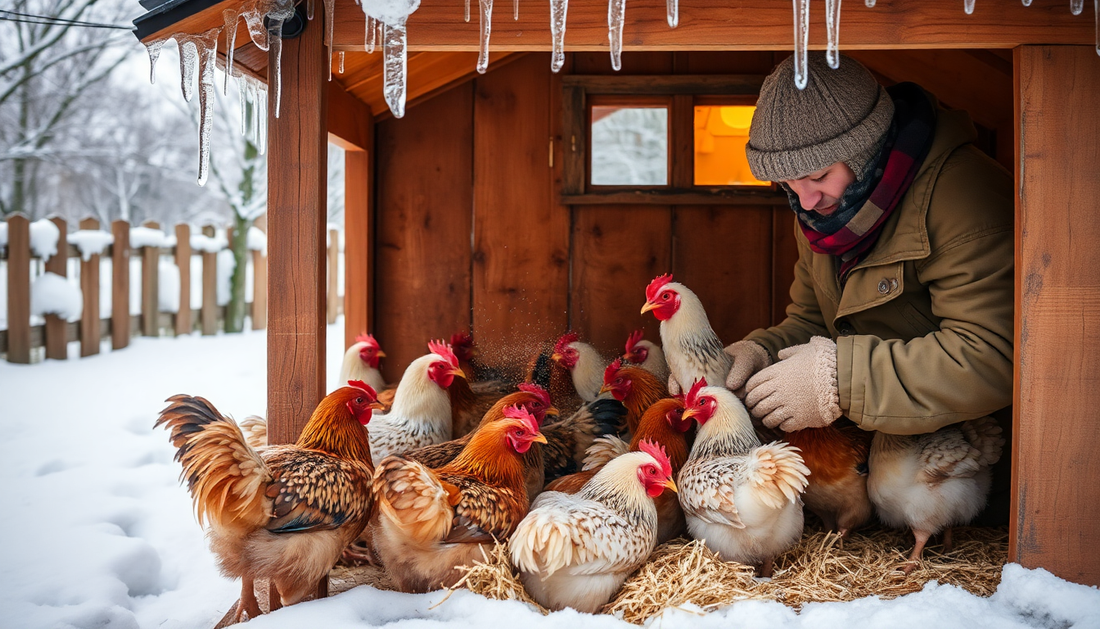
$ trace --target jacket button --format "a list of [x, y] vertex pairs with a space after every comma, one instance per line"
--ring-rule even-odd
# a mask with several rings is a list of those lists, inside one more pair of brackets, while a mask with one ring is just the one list
[[854, 329], [851, 325], [847, 320], [842, 320], [837, 323], [837, 330], [840, 335], [845, 336], [850, 335], [854, 333]]
[[878, 284], [878, 291], [884, 295], [890, 292], [891, 288], [891, 284], [889, 280], [884, 277]]

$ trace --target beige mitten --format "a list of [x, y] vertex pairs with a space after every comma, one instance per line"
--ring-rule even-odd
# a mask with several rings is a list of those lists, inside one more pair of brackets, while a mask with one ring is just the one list
[[754, 341], [744, 340], [729, 345], [724, 349], [725, 353], [733, 358], [733, 362], [725, 382], [725, 386], [732, 391], [740, 398], [744, 399], [745, 394], [744, 387], [750, 377], [771, 364], [771, 359], [766, 349]]
[[840, 416], [837, 374], [837, 346], [832, 340], [822, 337], [812, 337], [809, 343], [790, 347], [780, 351], [775, 364], [760, 371], [747, 382], [745, 403], [752, 414], [770, 428], [778, 427], [787, 432], [829, 425]]

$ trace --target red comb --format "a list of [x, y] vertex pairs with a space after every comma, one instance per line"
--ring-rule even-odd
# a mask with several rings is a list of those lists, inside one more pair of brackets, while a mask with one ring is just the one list
[[603, 381], [604, 385], [609, 385], [622, 366], [621, 358], [617, 358], [606, 367]]
[[563, 352], [568, 344], [579, 341], [578, 333], [570, 331], [558, 339], [558, 340], [554, 347], [554, 352], [559, 354]]
[[472, 336], [469, 332], [462, 331], [453, 333], [450, 340], [452, 346], [458, 346], [473, 345], [473, 340]]
[[348, 380], [348, 386], [362, 390], [371, 398], [371, 402], [377, 400], [377, 393], [372, 387], [361, 380]]
[[644, 329], [638, 329], [631, 333], [627, 340], [626, 345], [626, 352], [629, 353], [631, 352], [636, 344], [643, 339], [644, 333]]
[[652, 301], [657, 298], [657, 294], [663, 286], [673, 281], [673, 276], [669, 272], [653, 279], [647, 287], [645, 293], [648, 301]]
[[686, 398], [686, 405], [689, 407], [695, 404], [699, 391], [704, 387], [708, 386], [705, 377], [696, 381], [689, 391]]
[[539, 433], [539, 425], [537, 419], [524, 407], [517, 405], [513, 405], [504, 408], [503, 415], [508, 418], [517, 419], [521, 420], [532, 433]]
[[457, 367], [460, 365], [457, 357], [452, 350], [451, 346], [441, 340], [433, 340], [428, 343], [429, 351], [442, 357], [450, 363], [453, 367]]
[[539, 385], [531, 383], [521, 383], [517, 386], [519, 390], [525, 392], [530, 393], [538, 397], [543, 404], [548, 407], [551, 406], [551, 399], [549, 393]]
[[372, 346], [376, 348], [380, 348], [380, 346], [376, 340], [372, 335], [368, 333], [364, 333], [357, 336], [355, 340], [356, 344], [362, 342]]
[[657, 444], [647, 440], [641, 440], [638, 445], [640, 451], [650, 455], [657, 461], [660, 466], [662, 473], [667, 477], [671, 478], [672, 474], [672, 469], [670, 460], [663, 446]]

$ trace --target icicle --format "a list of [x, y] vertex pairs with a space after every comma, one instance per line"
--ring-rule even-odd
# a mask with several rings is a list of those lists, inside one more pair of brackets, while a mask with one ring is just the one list
[[371, 54], [375, 51], [377, 37], [376, 36], [377, 33], [376, 22], [374, 18], [366, 15], [366, 25], [365, 46], [367, 54]]
[[146, 43], [146, 47], [149, 55], [150, 63], [150, 80], [151, 84], [155, 84], [155, 66], [163, 47], [167, 40], [167, 38]]
[[340, 51], [337, 53], [338, 57], [338, 73], [343, 75], [345, 71], [345, 51]]
[[257, 81], [254, 84], [255, 88], [254, 95], [256, 104], [253, 109], [255, 143], [259, 153], [262, 155], [266, 153], [267, 133], [267, 117], [268, 111], [267, 98], [268, 92], [264, 84]]
[[678, 0], [666, 0], [666, 16], [667, 22], [670, 28], [676, 28], [678, 24]]
[[973, 14], [975, 4], [975, 0], [964, 0], [964, 10], [967, 15]]
[[837, 69], [840, 63], [839, 54], [839, 30], [840, 22], [841, 0], [826, 0], [827, 49], [826, 55], [829, 66], [833, 69]]
[[1071, 14], [1075, 16], [1080, 15], [1083, 11], [1084, 4], [1084, 0], [1070, 0]]
[[[874, 8], [876, 3], [876, 0], [865, 0], [865, 5], [869, 8]], [[1031, 1], [1029, 0], [1025, 0], [1025, 4], [1029, 3]]]
[[249, 98], [248, 90], [249, 86], [246, 78], [242, 76], [237, 82], [239, 99], [240, 115], [240, 129], [241, 135], [247, 138], [249, 137], [249, 113], [247, 105]]
[[332, 46], [334, 22], [335, 0], [323, 0], [324, 3], [326, 24], [325, 25], [326, 30], [325, 35], [325, 46], [331, 50]]
[[1023, 6], [1028, 7], [1032, 4], [1032, 0], [1022, 0], [1022, 2]]
[[568, 5], [568, 0], [550, 0], [550, 9], [551, 17], [550, 26], [552, 37], [552, 62], [551, 67], [552, 71], [556, 73], [563, 67], [564, 61], [564, 39], [566, 28], [566, 21]]
[[801, 90], [805, 88], [808, 80], [807, 67], [809, 16], [809, 0], [793, 0], [794, 18], [794, 77], [796, 87]]
[[[314, 18], [315, 9], [314, 11], [314, 4], [315, 0], [307, 0], [307, 20], [312, 21]], [[328, 1], [326, 0], [326, 5]]]
[[270, 20], [271, 30], [269, 40], [270, 51], [274, 53], [274, 71], [269, 73], [269, 82], [274, 93], [275, 118], [279, 118], [281, 102], [281, 53], [282, 45], [281, 40], [282, 24], [282, 20], [277, 18]]
[[608, 11], [608, 21], [610, 49], [612, 68], [616, 71], [621, 70], [622, 35], [624, 19], [625, 19], [625, 0], [609, 0]]
[[245, 20], [252, 41], [261, 51], [269, 51], [269, 34], [267, 29], [264, 25], [263, 16], [253, 4], [248, 10], [241, 13]]
[[470, 0], [465, 0], [464, 5], [464, 21], [468, 23], [470, 22]]
[[193, 85], [197, 63], [198, 52], [196, 45], [190, 36], [185, 36], [181, 35], [176, 37], [178, 46], [181, 71], [181, 85], [182, 91], [185, 101], [190, 102], [193, 96]]
[[226, 67], [225, 78], [223, 82], [223, 95], [227, 95], [227, 87], [233, 68], [233, 64], [235, 45], [236, 27], [238, 20], [238, 13], [236, 9], [230, 8], [223, 11], [223, 17], [225, 24], [225, 32], [227, 40], [226, 47]]
[[399, 24], [391, 25], [385, 24], [383, 29], [384, 37], [383, 44], [384, 66], [384, 94], [386, 102], [395, 118], [403, 118], [406, 98], [406, 72], [407, 56], [406, 45], [407, 39], [404, 19]]
[[196, 41], [200, 60], [199, 72], [200, 136], [200, 160], [198, 178], [198, 184], [203, 187], [207, 180], [209, 172], [211, 129], [212, 131], [215, 86], [214, 82], [217, 53], [217, 39], [222, 29], [216, 28], [209, 31]]
[[493, 4], [493, 0], [479, 0], [480, 16], [479, 22], [481, 34], [480, 38], [479, 55], [476, 68], [478, 73], [483, 74], [486, 72], [489, 61], [489, 45], [491, 29], [491, 21]]
[[514, 21], [518, 21], [519, 17], [519, 0], [513, 0], [513, 17]]

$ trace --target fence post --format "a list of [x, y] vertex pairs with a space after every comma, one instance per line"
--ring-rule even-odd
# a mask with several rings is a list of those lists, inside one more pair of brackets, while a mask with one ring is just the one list
[[339, 232], [335, 229], [329, 229], [328, 266], [327, 313], [327, 322], [331, 324], [335, 323], [337, 316], [339, 304], [338, 286], [339, 242]]
[[[217, 331], [217, 303], [216, 299], [217, 267], [217, 253], [205, 252], [202, 254], [203, 266], [203, 297], [201, 314], [203, 335], [214, 335]], [[212, 238], [215, 234], [215, 228], [209, 224], [201, 228], [204, 235]]]
[[[80, 281], [83, 298], [82, 316], [80, 326], [81, 357], [98, 354], [100, 350], [101, 331], [100, 320], [100, 254], [93, 254], [86, 262], [82, 256], [81, 261]], [[80, 221], [79, 226], [81, 230], [99, 230], [99, 221], [93, 218], [88, 218]]]
[[175, 261], [179, 271], [180, 284], [179, 307], [175, 319], [175, 332], [177, 336], [190, 334], [192, 330], [190, 295], [191, 250], [190, 243], [190, 225], [180, 224], [175, 227], [175, 234], [177, 239]]
[[7, 359], [10, 363], [30, 364], [30, 243], [29, 220], [21, 214], [14, 214], [8, 218], [8, 266], [7, 288], [8, 316], [8, 336]]
[[129, 288], [130, 280], [130, 225], [127, 221], [118, 220], [112, 222], [113, 245], [112, 250], [112, 301], [111, 326], [112, 348], [116, 350], [128, 347], [131, 333], [130, 292]]
[[254, 273], [253, 278], [254, 286], [251, 318], [252, 318], [252, 330], [258, 330], [266, 328], [268, 287], [267, 282], [267, 259], [262, 250], [252, 250], [252, 256]]
[[[67, 359], [67, 320], [55, 314], [46, 314], [45, 319], [45, 350], [46, 358], [61, 360]], [[56, 217], [49, 219], [59, 230], [56, 253], [45, 262], [45, 272], [51, 272], [63, 277], [67, 276], [68, 245], [67, 240], [67, 224], [64, 218]]]
[[[159, 320], [159, 306], [158, 283], [160, 248], [155, 246], [148, 245], [142, 248], [142, 291], [141, 295], [142, 335], [149, 337], [158, 337]], [[146, 221], [142, 226], [149, 229], [159, 230], [159, 223], [152, 221]]]

